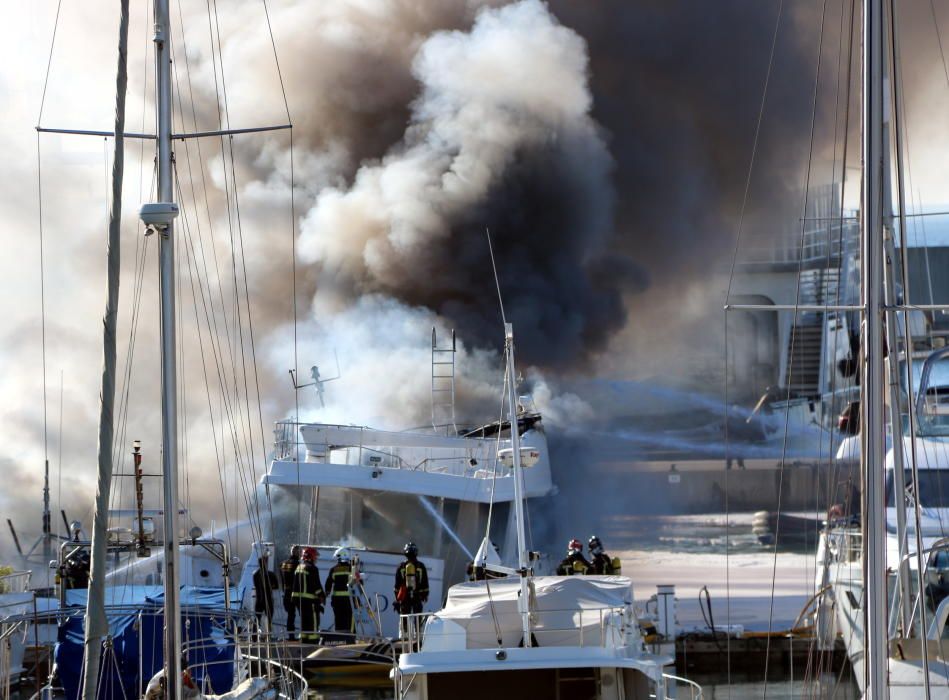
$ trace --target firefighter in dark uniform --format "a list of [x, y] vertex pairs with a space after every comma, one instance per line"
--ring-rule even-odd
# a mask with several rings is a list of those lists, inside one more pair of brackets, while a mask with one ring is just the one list
[[590, 573], [596, 575], [620, 575], [621, 569], [619, 559], [615, 559], [608, 556], [604, 551], [602, 543], [598, 537], [595, 535], [590, 537], [588, 544], [589, 551], [591, 555], [591, 569]]
[[297, 599], [300, 611], [301, 623], [301, 638], [302, 642], [317, 643], [319, 639], [319, 620], [325, 598], [325, 594], [321, 584], [319, 572], [315, 564], [318, 554], [316, 549], [312, 547], [306, 547], [303, 551], [302, 560], [295, 571], [293, 597]]
[[337, 562], [330, 570], [325, 583], [326, 594], [330, 599], [334, 615], [334, 631], [352, 634], [354, 630], [353, 604], [351, 584], [353, 576], [352, 560], [349, 551], [343, 547], [339, 547], [334, 554]]
[[65, 560], [62, 568], [66, 589], [87, 589], [89, 584], [90, 560], [89, 550], [83, 548], [76, 548]]
[[573, 539], [568, 544], [568, 549], [567, 556], [562, 560], [557, 569], [556, 573], [560, 576], [581, 575], [585, 575], [591, 572], [591, 566], [582, 553], [583, 545], [579, 540]]
[[267, 620], [266, 630], [269, 634], [272, 629], [273, 613], [274, 609], [273, 592], [278, 586], [278, 579], [275, 573], [269, 570], [269, 557], [265, 554], [260, 557], [258, 569], [254, 573], [252, 579], [255, 592], [255, 615], [260, 626], [262, 616], [266, 616]]
[[410, 542], [404, 546], [405, 561], [401, 563], [396, 572], [395, 579], [395, 602], [393, 606], [397, 613], [404, 615], [421, 613], [424, 604], [427, 600], [429, 595], [429, 586], [427, 570], [424, 564], [417, 559], [418, 549], [414, 543]]
[[288, 634], [288, 639], [295, 640], [295, 621], [298, 599], [293, 596], [295, 575], [296, 570], [300, 563], [301, 547], [295, 544], [290, 551], [290, 557], [280, 563], [280, 582], [283, 594], [283, 605], [287, 615], [286, 627]]

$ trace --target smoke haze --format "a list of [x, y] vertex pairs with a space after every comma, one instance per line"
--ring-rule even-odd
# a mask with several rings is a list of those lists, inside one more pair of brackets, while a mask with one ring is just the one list
[[[342, 377], [327, 385], [325, 409], [311, 389], [299, 392], [301, 417], [397, 428], [430, 422], [430, 332], [458, 331], [461, 414], [491, 420], [498, 410], [502, 329], [484, 230], [491, 229], [507, 317], [514, 322], [519, 363], [549, 426], [570, 434], [570, 455], [586, 454], [580, 434], [599, 419], [627, 414], [623, 401], [603, 401], [590, 378], [664, 376], [717, 397], [722, 339], [721, 303], [769, 57], [777, 4], [730, 2], [710, 4], [442, 0], [348, 0], [331, 3], [278, 0], [267, 4], [292, 122], [296, 242], [291, 233], [290, 143], [288, 132], [181, 143], [176, 149], [182, 204], [179, 249], [182, 412], [187, 425], [185, 480], [195, 519], [245, 508], [249, 479], [263, 470], [271, 422], [297, 410], [286, 370], [296, 365], [303, 383], [312, 364], [331, 377], [338, 354]], [[94, 473], [104, 256], [106, 151], [97, 139], [42, 137], [46, 250], [48, 427], [56, 503], [58, 451], [62, 444], [64, 506], [87, 523]], [[0, 424], [0, 463], [17, 489], [0, 493], [0, 510], [27, 531], [39, 521], [43, 433], [34, 136], [53, 18], [49, 8], [23, 9], [3, 29], [18, 52], [0, 86], [8, 105], [0, 119], [10, 175], [0, 203], [9, 251], [2, 270], [11, 291], [4, 300]], [[270, 36], [260, 2], [233, 2], [210, 23], [205, 3], [186, 3], [174, 13], [177, 128], [203, 130], [287, 122]], [[798, 218], [804, 178], [821, 16], [817, 3], [785, 4], [749, 198], [747, 229], [762, 240]], [[150, 200], [151, 153], [128, 142], [119, 357], [128, 356], [135, 271], [144, 271], [120, 454], [131, 439], [143, 439], [151, 464], [159, 463], [156, 254], [134, 220], [138, 203]], [[112, 123], [115, 23], [106, 5], [63, 8], [43, 123], [101, 130]], [[843, 2], [827, 3], [816, 116], [813, 182], [828, 182], [839, 148], [836, 94]], [[151, 130], [149, 17], [133, 15], [129, 130]], [[292, 328], [291, 250], [295, 245], [298, 327]], [[935, 86], [938, 64], [916, 61], [912, 71]], [[924, 13], [914, 11], [905, 25], [930, 41]], [[58, 378], [64, 372], [63, 430], [58, 429]]]

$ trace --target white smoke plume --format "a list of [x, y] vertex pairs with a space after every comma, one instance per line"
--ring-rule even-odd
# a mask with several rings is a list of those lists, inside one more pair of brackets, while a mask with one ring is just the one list
[[[290, 0], [269, 5], [293, 118], [298, 213], [305, 211], [301, 236], [299, 358], [302, 382], [310, 362], [329, 368], [332, 350], [339, 352], [342, 378], [329, 387], [325, 412], [307, 391], [300, 392], [302, 416], [396, 427], [429, 422], [429, 344], [433, 325], [443, 338], [475, 308], [483, 307], [488, 331], [459, 335], [459, 389], [475, 420], [495, 418], [499, 406], [501, 326], [482, 229], [495, 220], [476, 213], [511, 198], [498, 196], [499, 177], [539, 151], [562, 170], [572, 170], [592, 153], [596, 183], [609, 198], [606, 151], [590, 118], [584, 42], [533, 1], [494, 11], [489, 2], [446, 2], [425, 8], [411, 2], [343, 2], [320, 6]], [[286, 134], [234, 139], [234, 170], [216, 141], [180, 143], [175, 149], [183, 209], [178, 228], [179, 303], [183, 486], [197, 524], [223, 520], [222, 498], [234, 519], [244, 510], [248, 476], [261, 473], [270, 423], [295, 410], [286, 370], [293, 365], [290, 298], [289, 155]], [[47, 295], [47, 409], [54, 509], [59, 501], [58, 452], [63, 444], [62, 506], [88, 524], [94, 474], [104, 250], [105, 180], [112, 142], [43, 136]], [[259, 3], [242, 3], [219, 15], [222, 62], [216, 63], [203, 4], [175, 15], [176, 127], [186, 131], [284, 122], [268, 30]], [[10, 268], [7, 278], [22, 294], [7, 305], [3, 358], [20, 371], [3, 376], [3, 462], [24, 487], [1, 496], [0, 510], [18, 524], [25, 541], [36, 535], [42, 477], [42, 370], [38, 350], [38, 259]], [[116, 22], [65, 10], [58, 33], [44, 125], [109, 129]], [[151, 242], [128, 384], [129, 415], [116, 438], [143, 440], [149, 468], [159, 462], [156, 260]], [[427, 179], [426, 193], [403, 189], [404, 209], [391, 202], [386, 215], [398, 234], [390, 240], [376, 228], [362, 228], [373, 267], [358, 268], [359, 241], [341, 228], [334, 239], [318, 224], [332, 201], [379, 196], [378, 188], [362, 194], [363, 182], [391, 183], [390, 172], [410, 173], [413, 182]], [[135, 254], [142, 241], [134, 213], [150, 192], [151, 149], [131, 140], [126, 145], [126, 189], [119, 365], [129, 353]], [[477, 265], [433, 259], [452, 280], [430, 292], [450, 302], [445, 307], [397, 290], [399, 273], [411, 265], [409, 257], [457, 228], [467, 205]], [[34, 198], [35, 162], [28, 141], [8, 148], [25, 172], [3, 196], [3, 210], [21, 232], [24, 253], [36, 256], [36, 210], [23, 205]], [[129, 131], [153, 129], [145, 81], [150, 80], [148, 17], [135, 15], [130, 35], [146, 38], [130, 56]], [[34, 120], [42, 82], [39, 69], [33, 83], [12, 75], [4, 78], [8, 93], [23, 96], [9, 105], [10, 133]], [[255, 377], [243, 374], [251, 349], [247, 335], [237, 340], [238, 315], [246, 334], [249, 312], [255, 321], [262, 416], [257, 424]], [[528, 276], [524, 248], [518, 257], [499, 255], [510, 314], [518, 318], [518, 300], [503, 275]], [[241, 236], [228, 223], [227, 192], [241, 194]], [[36, 24], [36, 66], [45, 65], [43, 50], [53, 17]], [[101, 77], [93, 94], [66, 71], [75, 68]], [[58, 369], [64, 370], [64, 423], [58, 432]], [[242, 292], [245, 262], [250, 305], [234, 309], [235, 288]], [[227, 77], [228, 110], [220, 119], [214, 105]], [[457, 295], [473, 277], [481, 281], [470, 304]], [[514, 234], [498, 231], [497, 247], [503, 251]], [[601, 246], [604, 227], [595, 222], [592, 241]], [[208, 323], [217, 324], [217, 347], [212, 347]], [[115, 489], [121, 500], [132, 492], [128, 483]], [[530, 327], [517, 335], [529, 346]], [[82, 49], [95, 36], [94, 53]], [[394, 257], [388, 270], [378, 257]], [[200, 268], [204, 287], [193, 281]], [[464, 69], [464, 81], [450, 75]]]
[[[350, 184], [322, 189], [301, 225], [300, 252], [302, 261], [316, 266], [319, 283], [313, 306], [318, 316], [345, 308], [365, 293], [380, 293], [407, 304], [432, 309], [458, 328], [463, 338], [483, 348], [497, 337], [498, 315], [485, 229], [492, 227], [502, 288], [526, 358], [531, 364], [567, 366], [587, 358], [625, 320], [620, 295], [629, 278], [620, 259], [608, 265], [605, 256], [611, 233], [612, 190], [609, 182], [610, 156], [592, 117], [585, 43], [575, 32], [559, 24], [541, 1], [526, 0], [505, 7], [481, 10], [469, 31], [438, 31], [420, 45], [411, 66], [419, 87], [404, 135], [380, 159], [362, 164]], [[597, 275], [609, 267], [612, 276]]]

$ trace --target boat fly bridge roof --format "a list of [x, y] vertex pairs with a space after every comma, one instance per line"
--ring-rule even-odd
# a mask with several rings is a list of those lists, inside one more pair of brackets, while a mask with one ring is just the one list
[[519, 581], [514, 577], [492, 581], [458, 584], [450, 589], [447, 603], [439, 613], [403, 616], [403, 629], [410, 648], [400, 656], [399, 667], [402, 674], [455, 672], [469, 670], [504, 670], [557, 667], [620, 667], [637, 668], [658, 679], [663, 665], [672, 662], [670, 658], [650, 655], [645, 651], [637, 617], [633, 608], [632, 587], [628, 578], [617, 576], [587, 576], [583, 577], [536, 577], [532, 579], [532, 603], [530, 613], [531, 646], [525, 648], [518, 609]]
[[[512, 501], [514, 497], [511, 439], [502, 434], [485, 437], [469, 433], [463, 436], [442, 435], [423, 431], [389, 431], [357, 426], [281, 421], [275, 425], [275, 451], [273, 460], [262, 482], [287, 486], [324, 486], [387, 491], [484, 503]], [[521, 463], [524, 467], [525, 496], [530, 497], [544, 496], [552, 490], [548, 452], [544, 432], [531, 426], [520, 434]]]

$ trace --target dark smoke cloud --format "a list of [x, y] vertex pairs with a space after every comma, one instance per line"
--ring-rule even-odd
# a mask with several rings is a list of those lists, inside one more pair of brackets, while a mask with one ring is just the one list
[[[435, 33], [417, 45], [409, 63], [418, 91], [409, 105], [409, 128], [378, 157], [366, 160], [346, 184], [322, 190], [303, 223], [301, 248], [304, 260], [315, 264], [317, 313], [335, 310], [366, 293], [382, 293], [405, 304], [430, 308], [478, 348], [495, 344], [498, 316], [483, 229], [493, 230], [507, 312], [518, 329], [520, 356], [527, 363], [560, 370], [584, 369], [623, 330], [668, 319], [684, 276], [709, 304], [699, 315], [714, 320], [710, 328], [690, 317], [683, 338], [717, 334], [721, 292], [708, 286], [730, 259], [766, 71], [777, 7], [736, 3], [687, 8], [663, 3], [583, 2], [527, 2], [484, 11], [468, 29]], [[802, 187], [819, 21], [813, 7], [784, 8], [750, 199], [749, 210], [767, 214], [747, 217], [745, 237], [768, 238], [796, 219]], [[841, 3], [827, 5], [821, 94], [835, 88]], [[818, 131], [815, 152], [821, 159], [834, 133], [826, 124]], [[826, 99], [819, 102], [821, 124], [834, 120]], [[815, 168], [814, 183], [830, 176], [829, 168]], [[629, 350], [629, 339], [621, 334], [613, 349]], [[405, 69], [406, 53], [399, 53], [392, 63]]]
[[484, 229], [493, 230], [500, 278], [509, 317], [519, 329], [520, 356], [529, 364], [564, 368], [585, 360], [625, 324], [623, 292], [642, 286], [642, 272], [611, 248], [614, 195], [610, 175], [612, 163], [603, 135], [588, 113], [593, 101], [587, 85], [588, 64], [585, 44], [573, 31], [559, 23], [538, 0], [525, 0], [500, 9], [481, 11], [470, 30], [435, 33], [420, 46], [411, 66], [420, 88], [405, 135], [378, 161], [363, 164], [350, 186], [323, 190], [303, 223], [301, 246], [304, 259], [320, 267], [318, 302], [344, 306], [365, 293], [382, 293], [411, 306], [423, 306], [450, 320], [467, 340], [479, 347], [495, 343], [500, 321]]
[[[618, 192], [615, 245], [651, 272], [656, 283], [673, 272], [709, 276], [717, 260], [730, 258], [749, 163], [778, 8], [778, 3], [628, 3], [617, 0], [597, 0], [587, 3], [554, 0], [551, 7], [560, 19], [586, 39], [590, 52], [593, 116], [610, 132], [609, 148], [615, 162], [614, 181]], [[752, 211], [766, 209], [773, 225], [794, 214], [801, 196], [820, 19], [819, 8], [798, 4], [784, 4], [749, 203]], [[840, 3], [828, 3], [821, 81], [825, 88], [835, 88]], [[820, 171], [814, 181], [827, 177], [830, 171]], [[822, 100], [823, 117], [832, 117]], [[757, 219], [749, 229], [768, 223]], [[818, 160], [825, 145], [818, 141]]]

